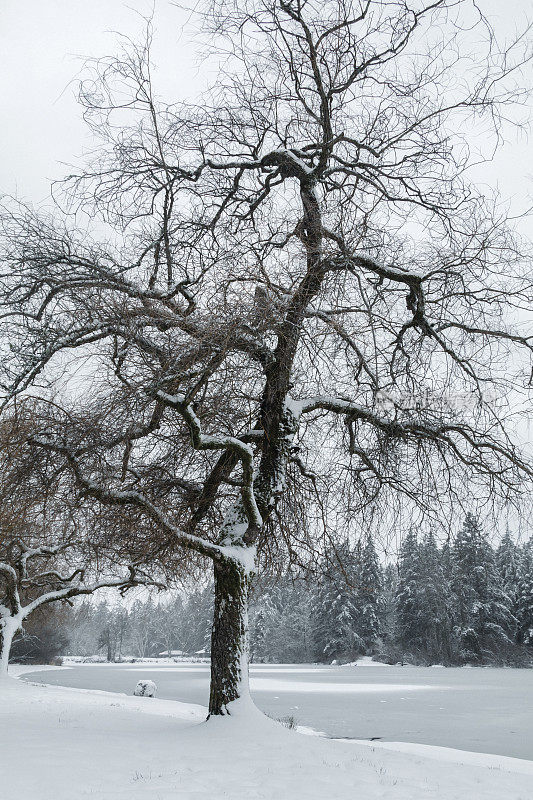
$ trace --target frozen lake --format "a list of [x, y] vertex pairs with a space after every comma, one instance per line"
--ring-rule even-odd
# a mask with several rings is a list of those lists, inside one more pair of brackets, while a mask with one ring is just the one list
[[[377, 737], [383, 740], [413, 742], [516, 757], [533, 760], [533, 670], [478, 668], [421, 668], [415, 667], [291, 665], [251, 665], [251, 688], [255, 701], [262, 710], [274, 717], [294, 716], [299, 724], [306, 725], [335, 737], [366, 739]], [[171, 664], [77, 665], [64, 670], [27, 674], [27, 679], [49, 684], [132, 694], [138, 680], [145, 677], [156, 682], [158, 697], [208, 705], [209, 668], [207, 664]]]

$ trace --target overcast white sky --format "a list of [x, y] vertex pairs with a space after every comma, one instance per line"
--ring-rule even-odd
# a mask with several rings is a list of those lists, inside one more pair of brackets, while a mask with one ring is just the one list
[[[84, 57], [109, 54], [117, 49], [115, 31], [135, 36], [144, 27], [138, 13], [149, 14], [153, 8], [150, 0], [0, 0], [0, 193], [10, 193], [37, 203], [48, 197], [48, 180], [60, 178], [66, 170], [64, 164], [74, 163], [90, 144], [75, 100], [73, 80], [80, 74]], [[166, 0], [154, 0], [155, 12], [154, 58], [157, 66], [156, 81], [158, 93], [171, 101], [201, 88], [203, 80], [192, 38], [194, 23], [189, 14]], [[531, 145], [523, 135], [517, 139], [513, 137], [496, 163], [482, 172], [489, 185], [498, 183], [505, 196], [514, 197], [514, 208], [518, 212], [524, 209], [533, 195], [533, 162]], [[525, 23], [528, 15], [533, 18], [532, 0], [477, 0], [482, 9], [493, 17], [497, 29], [510, 36]]]
[[[143, 30], [144, 22], [135, 11], [149, 15], [153, 4], [143, 0], [0, 0], [0, 123], [2, 154], [0, 162], [0, 193], [8, 192], [37, 201], [47, 196], [49, 179], [59, 178], [66, 171], [60, 162], [72, 163], [90, 143], [75, 98], [75, 81], [87, 57], [111, 54], [117, 50], [116, 31], [134, 37]], [[174, 99], [202, 84], [190, 39], [182, 30], [190, 16], [165, 0], [156, 0], [154, 55], [158, 66], [158, 87], [165, 96]]]

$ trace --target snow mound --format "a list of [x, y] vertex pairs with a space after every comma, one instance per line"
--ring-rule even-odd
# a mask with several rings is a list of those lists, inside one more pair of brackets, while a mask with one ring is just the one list
[[138, 682], [134, 691], [134, 696], [138, 696], [155, 697], [157, 689], [156, 684], [152, 680], [146, 679], [142, 679], [138, 681]]

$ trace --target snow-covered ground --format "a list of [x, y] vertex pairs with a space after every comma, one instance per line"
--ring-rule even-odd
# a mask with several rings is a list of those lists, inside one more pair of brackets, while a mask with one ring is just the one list
[[[335, 738], [366, 739], [378, 737], [382, 740], [420, 743], [533, 760], [533, 717], [530, 699], [533, 695], [533, 669], [437, 669], [414, 667], [390, 667], [363, 660], [356, 666], [253, 664], [251, 668], [251, 687], [255, 702], [265, 713], [276, 718], [293, 716], [299, 724], [322, 731]], [[157, 697], [202, 705], [207, 705], [209, 693], [209, 663], [169, 663], [74, 665], [68, 670], [43, 673], [38, 679], [46, 683], [81, 688], [90, 688], [132, 694], [138, 679], [153, 679], [158, 686]]]
[[[2, 800], [122, 800], [334, 800], [465, 800], [530, 800], [533, 762], [415, 745], [346, 742], [305, 735], [287, 729], [265, 717], [252, 706], [242, 706], [234, 717], [205, 721], [205, 708], [197, 705], [88, 690], [36, 685], [10, 678], [2, 682], [0, 712], [0, 784]], [[11, 668], [11, 675], [29, 670]]]

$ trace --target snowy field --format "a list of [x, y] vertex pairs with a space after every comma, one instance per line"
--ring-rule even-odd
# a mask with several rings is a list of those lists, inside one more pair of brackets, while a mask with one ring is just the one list
[[[293, 716], [299, 724], [321, 731], [332, 737], [369, 740], [377, 736], [382, 741], [411, 742], [533, 760], [533, 670], [461, 668], [456, 669], [377, 666], [371, 663], [354, 667], [344, 666], [256, 665], [251, 668], [251, 687], [255, 701], [262, 710], [276, 718]], [[207, 664], [173, 663], [167, 664], [85, 665], [27, 676], [50, 684], [131, 694], [139, 678], [153, 679], [157, 685], [159, 698], [207, 706], [209, 669]]]
[[[165, 800], [352, 800], [355, 796], [368, 800], [525, 800], [531, 800], [533, 762], [416, 745], [380, 744], [335, 741], [290, 731], [260, 714], [252, 707], [241, 706], [233, 717], [205, 721], [205, 708], [167, 700], [131, 697], [96, 691], [31, 684], [9, 678], [3, 682], [0, 710], [0, 795], [3, 800]], [[70, 669], [39, 673], [41, 681], [55, 676], [65, 680]], [[22, 671], [12, 667], [12, 674]]]

